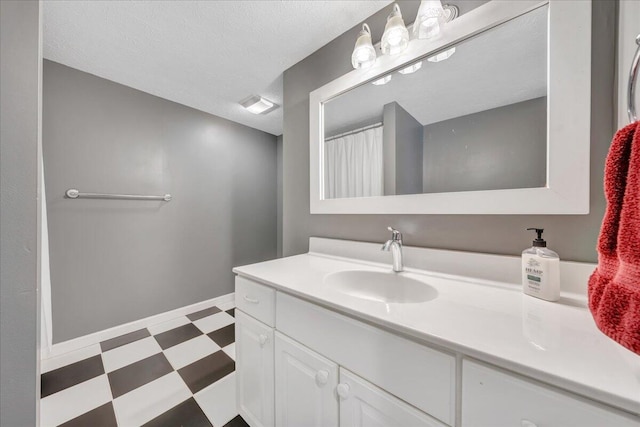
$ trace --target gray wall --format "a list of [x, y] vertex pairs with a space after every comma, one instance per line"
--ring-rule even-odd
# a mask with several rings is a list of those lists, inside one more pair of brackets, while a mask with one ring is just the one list
[[[54, 342], [59, 342], [232, 292], [233, 288], [232, 266], [276, 258], [276, 137], [133, 89], [50, 61], [45, 61], [43, 97], [43, 140], [51, 257], [53, 328]], [[69, 187], [88, 192], [143, 194], [173, 194], [172, 202], [64, 199], [63, 194]]]
[[424, 178], [423, 189], [425, 193], [544, 187], [546, 183], [546, 96], [447, 120], [424, 126]]
[[[352, 70], [350, 57], [360, 24], [331, 42], [284, 73], [284, 139], [283, 248], [284, 256], [307, 252], [309, 235], [380, 242], [388, 238], [386, 226], [392, 225], [401, 230], [406, 244], [411, 245], [490, 253], [516, 255], [531, 244], [531, 235], [523, 229], [533, 226], [546, 228], [545, 236], [551, 248], [558, 251], [562, 259], [595, 262], [597, 258], [595, 247], [605, 205], [602, 187], [604, 161], [613, 133], [613, 97], [615, 42], [615, 2], [595, 1], [593, 5], [592, 105], [591, 140], [591, 197], [590, 214], [577, 216], [535, 215], [510, 216], [474, 215], [309, 215], [309, 92]], [[366, 20], [376, 38], [381, 36], [390, 7], [386, 8]], [[400, 3], [406, 20], [410, 22], [416, 14], [418, 2], [401, 2]], [[462, 13], [470, 3], [454, 2], [463, 7]]]
[[416, 119], [397, 103], [395, 102], [384, 106], [384, 126], [386, 131], [388, 122], [390, 141], [385, 138], [385, 148], [388, 143], [394, 147], [395, 155], [395, 161], [391, 168], [394, 175], [395, 187], [390, 187], [388, 193], [386, 184], [387, 168], [388, 163], [385, 159], [385, 195], [392, 194], [400, 195], [405, 194], [414, 194], [422, 192], [423, 170], [423, 127]]
[[403, 108], [396, 102], [391, 102], [383, 106], [383, 150], [384, 172], [384, 195], [414, 194], [422, 193], [423, 169], [423, 126]]
[[39, 121], [39, 76], [40, 70], [39, 1], [0, 1], [0, 249], [0, 426], [36, 426], [39, 391], [39, 307], [37, 271], [37, 223], [38, 219], [37, 198], [37, 165]]

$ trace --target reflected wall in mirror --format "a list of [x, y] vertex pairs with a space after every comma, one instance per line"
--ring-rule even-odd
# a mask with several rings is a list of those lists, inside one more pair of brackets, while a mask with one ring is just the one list
[[545, 5], [461, 42], [438, 54], [422, 58], [376, 80], [362, 84], [324, 103], [324, 199], [468, 191], [537, 188], [547, 186], [547, 59], [549, 7]]

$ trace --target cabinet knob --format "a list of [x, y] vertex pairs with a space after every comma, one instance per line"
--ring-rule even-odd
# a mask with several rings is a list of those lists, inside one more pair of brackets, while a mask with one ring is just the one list
[[521, 427], [537, 427], [537, 425], [533, 422], [526, 419], [522, 419], [521, 422]]
[[322, 386], [328, 383], [329, 372], [325, 370], [319, 370], [316, 374], [316, 381], [319, 386]]
[[336, 391], [339, 397], [343, 399], [347, 399], [349, 397], [350, 387], [349, 385], [345, 383], [337, 384]]
[[259, 338], [259, 342], [261, 347], [263, 347], [266, 343], [268, 340], [268, 336], [264, 334], [260, 334], [258, 338]]

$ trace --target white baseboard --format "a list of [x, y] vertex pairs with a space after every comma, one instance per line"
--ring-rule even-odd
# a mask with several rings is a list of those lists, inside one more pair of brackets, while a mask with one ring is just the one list
[[217, 305], [234, 301], [234, 293], [224, 295], [186, 306], [114, 327], [83, 336], [59, 343], [54, 344], [48, 352], [41, 351], [41, 359], [45, 359], [57, 356], [92, 345], [97, 344], [103, 341], [144, 328], [164, 322], [182, 316]]

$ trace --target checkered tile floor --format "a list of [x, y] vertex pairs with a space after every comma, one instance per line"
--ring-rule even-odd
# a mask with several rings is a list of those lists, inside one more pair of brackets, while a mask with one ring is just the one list
[[93, 427], [190, 426], [239, 427], [247, 424], [237, 415], [235, 397], [235, 361], [234, 307], [232, 302], [200, 311], [140, 330], [76, 351], [42, 361], [41, 423], [43, 427], [63, 426], [68, 427], [89, 426]]

